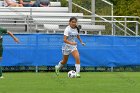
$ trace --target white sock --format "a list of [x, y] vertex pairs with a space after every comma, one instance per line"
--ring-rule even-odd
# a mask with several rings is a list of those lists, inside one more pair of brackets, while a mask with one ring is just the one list
[[57, 65], [60, 70], [61, 68], [65, 65], [61, 64], [61, 60], [58, 65]]
[[80, 64], [75, 64], [76, 69], [76, 73], [80, 73]]

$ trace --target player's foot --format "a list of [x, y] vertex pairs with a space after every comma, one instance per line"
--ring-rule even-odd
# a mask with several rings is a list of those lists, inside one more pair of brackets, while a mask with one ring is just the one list
[[58, 77], [59, 74], [59, 69], [57, 65], [55, 67], [55, 72]]
[[0, 76], [0, 79], [5, 78], [2, 76]]
[[77, 73], [76, 76], [76, 78], [80, 78], [81, 77], [79, 73]]

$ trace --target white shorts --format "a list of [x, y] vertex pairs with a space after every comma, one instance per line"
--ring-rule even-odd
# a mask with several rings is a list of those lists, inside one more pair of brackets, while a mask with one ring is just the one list
[[77, 50], [77, 47], [75, 46], [70, 46], [66, 45], [62, 47], [62, 51], [63, 55], [69, 55], [75, 50]]

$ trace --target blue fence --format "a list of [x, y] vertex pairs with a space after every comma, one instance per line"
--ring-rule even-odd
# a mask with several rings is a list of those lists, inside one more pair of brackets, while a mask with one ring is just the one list
[[[62, 58], [61, 45], [62, 47], [63, 41], [63, 35], [57, 34], [22, 34], [16, 35], [20, 40], [20, 44], [16, 44], [12, 38], [10, 36], [6, 35], [4, 36], [3, 47], [3, 49], [4, 47], [2, 64], [0, 65], [7, 66], [53, 66], [57, 64]], [[98, 36], [88, 35], [85, 35], [81, 36], [82, 40], [86, 43], [86, 46], [82, 46], [78, 40], [78, 48], [80, 55], [81, 62], [81, 66], [97, 66], [95, 67], [101, 66], [114, 67], [119, 66], [123, 66], [140, 65], [140, 55], [139, 57], [140, 51], [140, 37], [132, 37], [112, 36]], [[73, 65], [75, 64], [75, 60], [71, 55], [68, 61], [68, 65]]]

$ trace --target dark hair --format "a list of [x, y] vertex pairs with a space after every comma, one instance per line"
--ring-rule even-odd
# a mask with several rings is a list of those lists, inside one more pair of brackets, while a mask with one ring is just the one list
[[71, 17], [69, 21], [70, 23], [72, 20], [76, 20], [77, 23], [77, 18], [75, 17]]
[[[75, 17], [71, 17], [69, 21], [70, 23], [72, 20], [76, 20], [77, 23], [77, 18]], [[79, 26], [76, 26], [78, 32], [79, 34], [80, 30]]]

